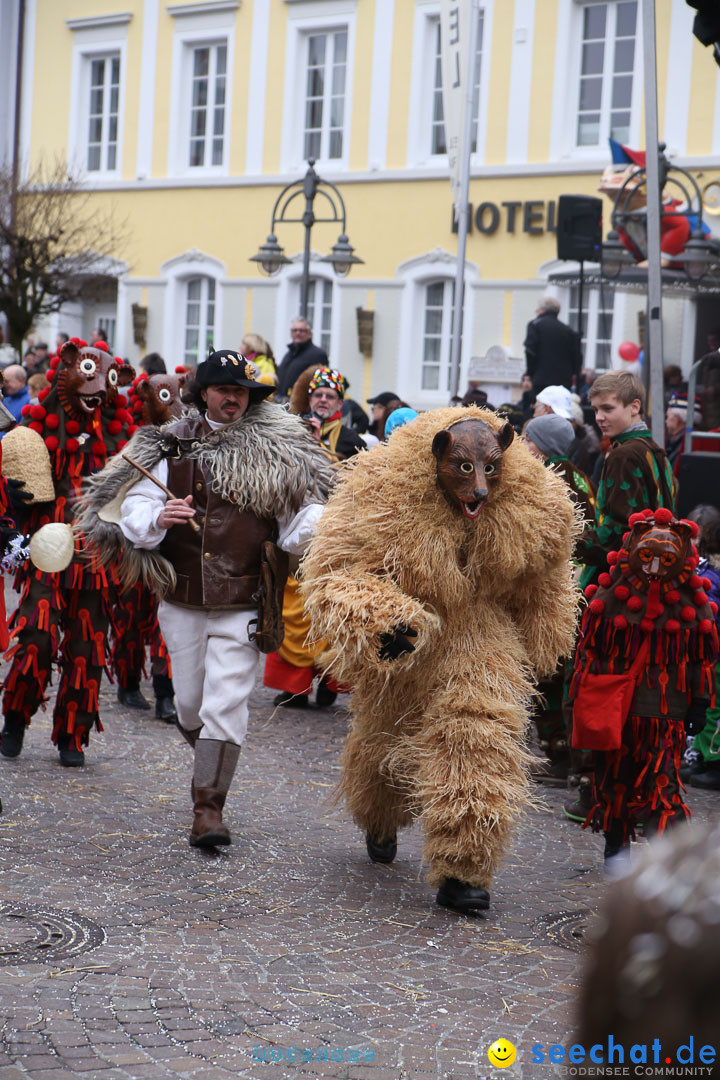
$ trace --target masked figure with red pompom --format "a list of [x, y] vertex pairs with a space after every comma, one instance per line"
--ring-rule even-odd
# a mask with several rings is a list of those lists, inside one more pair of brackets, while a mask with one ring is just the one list
[[[64, 766], [82, 766], [91, 727], [102, 730], [98, 710], [98, 690], [107, 659], [107, 630], [115, 583], [112, 568], [84, 556], [82, 538], [78, 538], [72, 563], [61, 573], [46, 573], [29, 566], [17, 576], [22, 598], [12, 621], [12, 636], [18, 640], [6, 657], [13, 662], [4, 686], [3, 706], [4, 722], [0, 744], [0, 754], [11, 759], [20, 755], [26, 726], [44, 700], [53, 662], [59, 662], [60, 676], [52, 734]], [[117, 392], [124, 361], [110, 355], [104, 341], [90, 347], [75, 337], [63, 345], [46, 376], [51, 386], [39, 394], [39, 404], [23, 408], [23, 423], [42, 436], [51, 459], [55, 501], [34, 504], [29, 515], [26, 529], [32, 534], [49, 522], [73, 523], [75, 498], [79, 495], [83, 479], [103, 467], [112, 455], [123, 447], [136, 428], [127, 409], [127, 399]]]
[[691, 816], [681, 794], [684, 789], [678, 775], [687, 731], [691, 735], [703, 727], [706, 711], [714, 699], [718, 637], [714, 619], [718, 606], [707, 598], [708, 580], [697, 575], [698, 555], [692, 541], [698, 531], [696, 523], [677, 519], [667, 507], [632, 514], [620, 550], [608, 553], [609, 570], [585, 590], [590, 604], [584, 614], [571, 687], [573, 702], [573, 745], [596, 751], [593, 804], [585, 824], [605, 833], [605, 860], [610, 860], [628, 848], [639, 825], [649, 837]]
[[[112, 667], [118, 686], [118, 701], [131, 708], [146, 711], [151, 707], [140, 689], [140, 682], [143, 672], [146, 649], [150, 650], [152, 678], [156, 717], [170, 724], [177, 721], [169, 655], [159, 627], [157, 598], [140, 580], [120, 591], [112, 616], [113, 645], [112, 650]], [[183, 409], [181, 394], [187, 378], [185, 367], [177, 367], [174, 374], [160, 373], [149, 375], [144, 371], [134, 379], [129, 389], [130, 409], [134, 424], [162, 426], [181, 417]]]

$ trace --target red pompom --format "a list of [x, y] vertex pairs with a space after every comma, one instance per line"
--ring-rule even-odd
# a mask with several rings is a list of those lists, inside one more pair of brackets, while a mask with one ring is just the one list
[[612, 566], [617, 564], [619, 556], [617, 551], [612, 551], [607, 554], [607, 560], [608, 564]]
[[628, 523], [631, 527], [645, 520], [645, 514], [637, 512], [632, 514], [631, 514], [628, 520]]
[[597, 592], [598, 586], [594, 584], [591, 584], [586, 587], [585, 591], [585, 595], [587, 599], [591, 599], [595, 594]]
[[108, 353], [110, 352], [109, 345], [104, 341], [100, 340], [93, 343], [92, 347], [96, 349], [104, 351]]
[[645, 613], [647, 618], [653, 620], [657, 618], [662, 614], [664, 609], [661, 605], [651, 605], [649, 602]]
[[52, 382], [55, 378], [56, 372], [52, 369], [45, 372], [45, 377], [48, 382]]
[[666, 622], [664, 627], [665, 631], [671, 633], [677, 633], [680, 629], [680, 623], [675, 619], [670, 619], [666, 621]]
[[175, 367], [175, 373], [178, 374], [185, 374], [188, 370], [185, 366], [181, 365], [179, 365]]
[[623, 543], [626, 544], [630, 537], [630, 532], [628, 531], [623, 534]]
[[28, 416], [31, 412], [32, 406], [29, 404], [25, 404], [21, 409], [21, 416]]
[[598, 580], [599, 585], [606, 588], [610, 586], [611, 582], [610, 574], [604, 572], [599, 575]]
[[712, 588], [712, 584], [709, 578], [703, 576], [701, 579], [702, 584], [702, 588], [707, 591]]
[[718, 604], [714, 601], [710, 601], [709, 606], [711, 611], [713, 615], [716, 615], [718, 611]]
[[591, 601], [589, 606], [591, 611], [595, 614], [601, 614], [605, 608], [605, 604], [600, 598], [596, 598]]
[[66, 430], [67, 434], [71, 435], [75, 435], [79, 434], [80, 430], [80, 425], [77, 421], [73, 420], [68, 420], [66, 423]]
[[680, 598], [680, 594], [675, 590], [668, 590], [664, 595], [664, 599], [666, 603], [671, 604], [675, 604], [679, 602]]
[[143, 408], [143, 404], [140, 399], [136, 399], [133, 403], [132, 408], [133, 413], [141, 413]]
[[704, 606], [708, 601], [707, 595], [704, 591], [700, 590], [695, 593], [693, 598], [694, 604], [698, 607]]
[[30, 408], [30, 414], [33, 420], [41, 421], [45, 419], [46, 415], [46, 411], [44, 407], [38, 404], [39, 405], [32, 405]]
[[127, 447], [127, 440], [123, 440], [119, 442], [118, 441], [117, 448], [118, 452], [122, 450], [126, 445]]
[[43, 424], [38, 422], [32, 422], [27, 426], [32, 430], [38, 433], [38, 434], [42, 434], [44, 430]]
[[107, 454], [107, 448], [104, 442], [99, 440], [92, 444], [91, 451], [94, 455], [98, 457], [103, 456]]
[[686, 606], [681, 609], [680, 615], [682, 620], [687, 622], [691, 622], [695, 620], [695, 610], [689, 606]]
[[713, 628], [713, 624], [711, 620], [707, 619], [704, 619], [699, 622], [698, 627], [701, 633], [710, 633]]
[[115, 402], [117, 408], [123, 408], [127, 407], [128, 401], [127, 397], [123, 394], [118, 393], [116, 397]]
[[628, 622], [625, 616], [621, 614], [615, 616], [613, 621], [615, 628], [620, 629], [624, 629], [628, 627]]
[[640, 512], [643, 518], [647, 520], [653, 517], [654, 511], [648, 508], [647, 508]]
[[629, 611], [635, 612], [640, 611], [642, 607], [642, 599], [637, 596], [631, 596], [627, 602], [627, 606]]
[[49, 387], [45, 387], [39, 391], [38, 396], [38, 401], [42, 403], [48, 395], [50, 391]]
[[45, 438], [45, 442], [46, 446], [49, 451], [54, 451], [58, 449], [59, 445], [59, 441], [57, 437], [53, 435], [51, 435]]
[[77, 452], [79, 448], [79, 444], [77, 440], [73, 438], [66, 439], [65, 447], [66, 453], [71, 454]]
[[630, 594], [628, 587], [624, 585], [620, 585], [614, 589], [614, 595], [618, 600], [623, 601], [627, 600]]
[[122, 429], [122, 425], [119, 420], [111, 420], [108, 425], [108, 431], [112, 436], [119, 434]]
[[664, 525], [670, 523], [673, 519], [673, 514], [669, 509], [660, 507], [659, 509], [655, 510], [653, 515], [656, 523]]
[[699, 528], [697, 523], [693, 521], [687, 521], [683, 519], [683, 523], [690, 527], [692, 537], [695, 538], [698, 536]]
[[640, 628], [645, 632], [652, 632], [654, 628], [654, 625], [651, 619], [643, 618], [640, 622]]
[[56, 414], [52, 413], [46, 417], [45, 424], [46, 427], [51, 430], [54, 430], [58, 428], [60, 423], [59, 418]]
[[703, 588], [703, 582], [701, 578], [696, 575], [692, 575], [689, 581], [689, 587], [695, 590]]
[[55, 370], [59, 366], [60, 362], [60, 357], [57, 355], [51, 359], [50, 364], [50, 369]]
[[114, 414], [114, 418], [122, 423], [131, 423], [133, 418], [130, 413], [124, 408], [117, 408]]
[[134, 424], [130, 424], [127, 429], [127, 432], [129, 436], [131, 436], [135, 434], [138, 429], [138, 426]]

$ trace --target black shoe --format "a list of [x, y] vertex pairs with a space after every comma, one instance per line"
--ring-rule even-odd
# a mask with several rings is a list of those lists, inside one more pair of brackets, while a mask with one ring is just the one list
[[130, 690], [119, 688], [117, 695], [119, 702], [131, 708], [144, 711], [150, 710], [151, 706], [139, 689]]
[[85, 762], [84, 752], [76, 749], [70, 746], [70, 735], [59, 736], [57, 743], [61, 765], [65, 767], [80, 767], [84, 766]]
[[169, 724], [174, 724], [177, 719], [177, 713], [174, 705], [174, 701], [172, 697], [161, 697], [156, 700], [155, 711], [155, 717]]
[[288, 691], [283, 691], [277, 695], [273, 700], [273, 705], [291, 708], [304, 709], [308, 708], [309, 702], [309, 695], [303, 694], [294, 694]]
[[0, 754], [7, 758], [15, 758], [20, 755], [22, 748], [26, 725], [25, 721], [23, 717], [18, 718], [9, 716], [6, 716], [4, 726], [0, 735]]
[[691, 787], [700, 789], [717, 791], [720, 790], [720, 763], [716, 762], [706, 763], [704, 770], [695, 772], [690, 776], [689, 783]]
[[382, 843], [377, 842], [369, 833], [366, 836], [366, 844], [368, 855], [373, 862], [384, 864], [388, 864], [392, 863], [396, 856], [397, 850], [397, 839], [395, 835], [390, 839]]
[[564, 814], [569, 820], [583, 824], [586, 820], [593, 806], [592, 790], [591, 785], [583, 784], [578, 790], [577, 799], [566, 801], [563, 805]]
[[337, 692], [329, 690], [327, 683], [324, 679], [319, 682], [316, 694], [316, 707], [320, 709], [332, 706], [337, 698]]
[[469, 885], [455, 878], [446, 878], [443, 884], [439, 889], [436, 897], [436, 901], [438, 905], [463, 913], [471, 913], [475, 911], [488, 910], [490, 902], [490, 896], [487, 890]]

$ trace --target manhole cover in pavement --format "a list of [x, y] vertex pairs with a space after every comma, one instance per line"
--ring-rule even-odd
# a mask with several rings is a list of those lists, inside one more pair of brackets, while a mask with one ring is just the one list
[[591, 916], [589, 911], [582, 910], [580, 911], [555, 913], [541, 917], [536, 924], [536, 932], [538, 936], [562, 948], [578, 952], [582, 948]]
[[0, 902], [0, 965], [19, 965], [29, 963], [53, 963], [91, 950], [105, 941], [105, 932], [99, 925], [76, 913], [32, 905]]

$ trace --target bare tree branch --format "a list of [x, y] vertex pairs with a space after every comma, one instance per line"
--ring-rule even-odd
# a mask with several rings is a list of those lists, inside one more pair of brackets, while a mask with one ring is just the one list
[[79, 297], [87, 277], [107, 272], [107, 260], [119, 258], [127, 240], [126, 223], [118, 223], [113, 213], [101, 207], [76, 176], [69, 175], [65, 162], [57, 161], [50, 165], [39, 165], [24, 183], [19, 184], [14, 200], [12, 168], [0, 169], [0, 311], [7, 316], [10, 342], [20, 350], [23, 340], [39, 317], [57, 311], [66, 303]]

